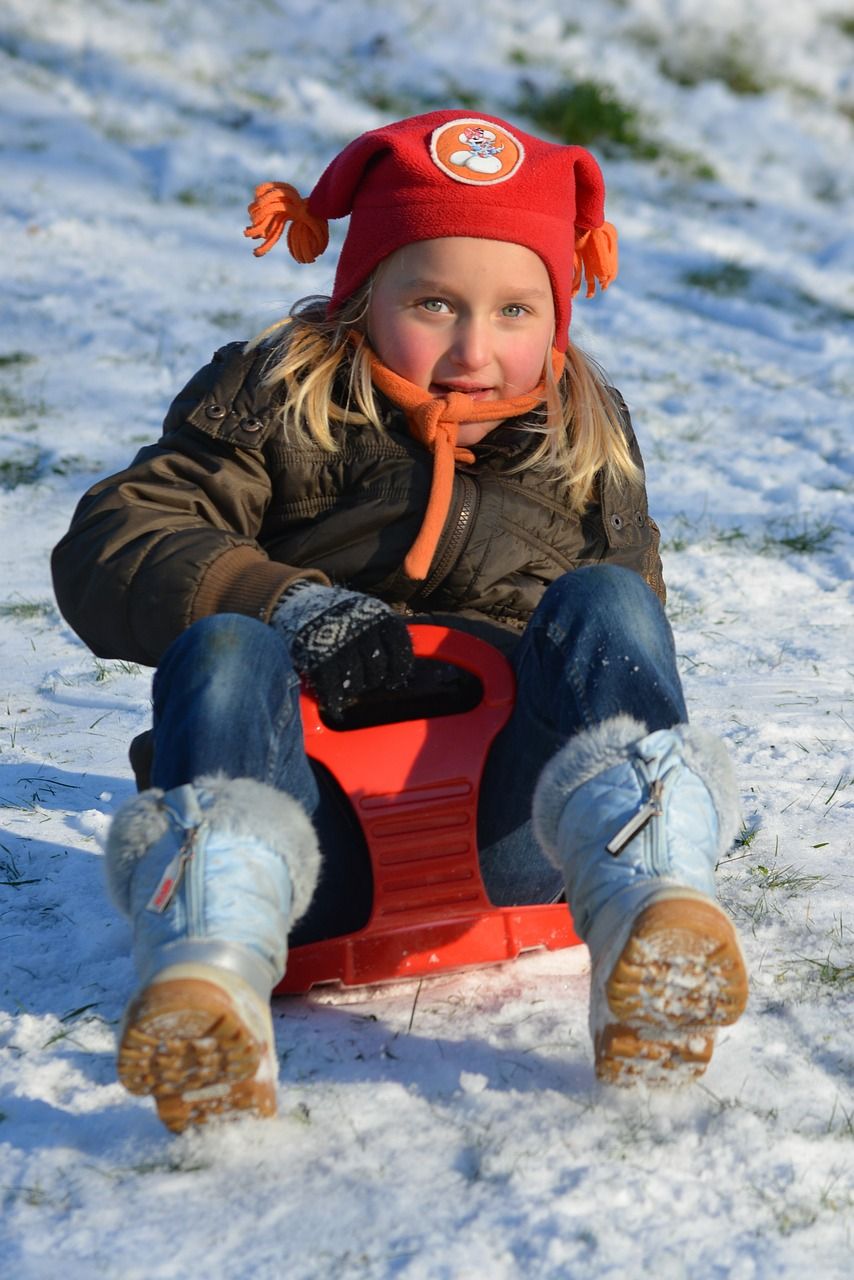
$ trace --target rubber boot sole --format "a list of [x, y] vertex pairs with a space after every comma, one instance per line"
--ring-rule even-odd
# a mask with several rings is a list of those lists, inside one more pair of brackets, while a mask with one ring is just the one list
[[270, 1008], [251, 987], [233, 973], [201, 965], [178, 965], [165, 969], [130, 1002], [124, 1018], [117, 1057], [118, 1079], [133, 1094], [154, 1096], [160, 1120], [174, 1133], [216, 1119], [249, 1114], [266, 1117], [276, 1113], [276, 1060]]
[[711, 1059], [717, 1027], [734, 1023], [746, 1007], [748, 988], [746, 968], [734, 927], [723, 911], [711, 899], [689, 896], [669, 896], [644, 908], [632, 923], [630, 933], [604, 985], [605, 1011], [598, 1017], [594, 1040], [597, 1077], [611, 1084], [628, 1085], [641, 1081], [654, 1085], [687, 1083], [701, 1075]]

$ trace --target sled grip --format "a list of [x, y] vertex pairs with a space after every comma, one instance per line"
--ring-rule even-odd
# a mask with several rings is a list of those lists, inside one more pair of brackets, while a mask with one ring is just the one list
[[476, 676], [483, 687], [480, 702], [468, 711], [369, 727], [339, 730], [322, 723], [316, 698], [307, 688], [300, 695], [306, 754], [329, 769], [349, 799], [365, 838], [373, 874], [373, 906], [367, 925], [353, 934], [292, 948], [280, 992], [304, 992], [317, 982], [334, 981], [358, 985], [508, 959], [533, 946], [556, 948], [577, 943], [566, 904], [497, 908], [490, 903], [481, 878], [477, 841], [477, 811], [479, 787], [489, 748], [513, 710], [516, 682], [508, 660], [490, 644], [469, 634], [436, 625], [413, 625], [409, 627], [415, 658], [446, 661]]

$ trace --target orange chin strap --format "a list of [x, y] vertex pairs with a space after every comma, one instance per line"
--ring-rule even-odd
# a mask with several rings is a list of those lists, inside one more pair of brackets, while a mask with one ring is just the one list
[[[404, 560], [404, 570], [410, 579], [421, 582], [427, 578], [451, 504], [455, 466], [457, 462], [468, 464], [474, 462], [475, 456], [471, 450], [457, 444], [459, 426], [464, 423], [509, 419], [530, 412], [545, 400], [546, 392], [545, 379], [529, 393], [505, 400], [477, 401], [465, 393], [451, 391], [447, 396], [436, 397], [400, 376], [382, 363], [374, 352], [369, 349], [372, 382], [380, 392], [405, 412], [410, 433], [432, 453], [434, 461], [430, 493], [421, 528]], [[560, 379], [565, 367], [564, 354], [552, 348], [552, 367], [555, 378]], [[350, 340], [356, 345], [367, 345], [361, 335], [353, 333]]]

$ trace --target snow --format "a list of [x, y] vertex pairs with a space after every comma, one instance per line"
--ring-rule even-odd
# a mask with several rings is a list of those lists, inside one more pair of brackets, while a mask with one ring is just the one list
[[[852, 458], [849, 421], [854, 381], [854, 47], [850, 9], [829, 0], [605, 0], [585, 6], [551, 0], [409, 0], [393, 7], [370, 0], [80, 0], [7, 0], [0, 36], [5, 284], [0, 303], [0, 818], [0, 1181], [2, 1273], [17, 1277], [350, 1277], [467, 1280], [525, 1277], [848, 1277], [854, 1241], [854, 884], [852, 880]], [[531, 92], [591, 78], [612, 87], [662, 147], [657, 161], [605, 156], [610, 215], [621, 231], [621, 277], [604, 298], [576, 304], [573, 333], [607, 368], [630, 402], [648, 466], [651, 507], [662, 527], [671, 616], [692, 718], [725, 737], [738, 767], [746, 836], [719, 870], [721, 897], [739, 924], [753, 980], [747, 1015], [723, 1034], [704, 1081], [680, 1092], [609, 1092], [592, 1078], [584, 950], [526, 956], [515, 965], [362, 992], [325, 992], [275, 1005], [281, 1115], [171, 1138], [146, 1100], [127, 1096], [113, 1076], [114, 1031], [133, 984], [127, 927], [105, 901], [101, 848], [112, 812], [133, 791], [125, 746], [148, 721], [150, 671], [94, 659], [61, 620], [52, 601], [48, 557], [84, 488], [156, 436], [167, 401], [218, 344], [255, 333], [301, 295], [330, 288], [335, 255], [300, 269], [282, 251], [256, 263], [241, 230], [254, 183], [275, 177], [308, 189], [326, 161], [358, 131], [431, 106], [459, 104], [526, 124], [517, 104]], [[752, 75], [757, 93], [736, 93], [733, 69]]]

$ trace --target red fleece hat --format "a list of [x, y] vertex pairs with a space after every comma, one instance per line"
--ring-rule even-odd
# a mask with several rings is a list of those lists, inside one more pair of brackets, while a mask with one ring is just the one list
[[604, 290], [617, 273], [617, 231], [604, 220], [604, 181], [597, 162], [585, 148], [549, 143], [511, 127], [495, 117], [442, 110], [387, 125], [357, 137], [330, 163], [306, 201], [288, 184], [268, 183], [257, 188], [245, 235], [264, 241], [254, 252], [259, 257], [274, 245], [290, 221], [287, 243], [296, 261], [313, 262], [328, 245], [328, 220], [350, 215], [350, 222], [339, 260], [330, 307], [332, 313], [357, 291], [382, 260], [401, 247], [420, 240], [459, 236], [506, 241], [527, 246], [542, 259], [550, 275], [556, 315], [556, 345], [562, 352], [567, 347], [572, 298], [580, 286], [583, 266], [587, 280], [587, 297], [594, 292], [596, 278]]

